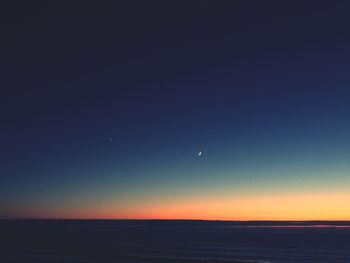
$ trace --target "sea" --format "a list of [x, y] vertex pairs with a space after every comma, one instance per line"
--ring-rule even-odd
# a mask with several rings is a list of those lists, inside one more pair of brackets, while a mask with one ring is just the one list
[[0, 220], [0, 263], [145, 263], [350, 263], [350, 221], [309, 221], [305, 222], [297, 221], [215, 221], [193, 220]]

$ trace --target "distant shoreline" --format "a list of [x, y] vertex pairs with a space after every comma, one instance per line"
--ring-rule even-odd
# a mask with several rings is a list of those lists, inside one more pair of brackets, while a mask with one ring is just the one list
[[327, 221], [323, 220], [301, 221], [291, 221], [285, 220], [281, 221], [267, 220], [241, 221], [237, 220], [219, 220], [175, 219], [57, 219], [35, 218], [18, 218], [6, 219], [2, 218], [0, 222], [17, 223], [68, 223], [74, 224], [76, 223], [89, 224], [91, 223], [107, 225], [122, 225], [133, 226], [138, 225], [161, 226], [209, 226], [244, 227], [255, 228], [253, 227], [262, 228], [266, 227], [273, 228], [301, 228], [305, 227], [324, 228], [336, 227], [339, 228], [350, 228], [350, 221], [340, 220], [339, 221], [331, 220]]

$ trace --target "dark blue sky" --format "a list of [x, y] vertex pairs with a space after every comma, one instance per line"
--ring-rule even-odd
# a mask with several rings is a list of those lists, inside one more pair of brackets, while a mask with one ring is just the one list
[[[156, 207], [155, 203], [160, 197], [173, 203], [210, 195], [241, 196], [274, 193], [298, 193], [302, 191], [321, 193], [328, 188], [335, 194], [348, 185], [350, 116], [349, 65], [350, 58], [349, 5], [346, 1], [278, 1], [129, 1], [123, 4], [49, 3], [38, 5], [28, 2], [2, 9], [1, 21], [0, 104], [1, 113], [0, 205], [4, 207], [0, 216], [13, 217], [169, 217], [165, 213], [143, 214], [134, 211]], [[185, 212], [174, 216], [192, 217]], [[204, 152], [201, 158], [196, 155], [198, 151]], [[206, 218], [206, 214], [198, 213], [198, 217]], [[234, 210], [230, 217], [236, 219]], [[217, 213], [218, 218], [227, 217]], [[248, 213], [245, 218], [254, 218]], [[343, 218], [348, 215], [335, 214]]]

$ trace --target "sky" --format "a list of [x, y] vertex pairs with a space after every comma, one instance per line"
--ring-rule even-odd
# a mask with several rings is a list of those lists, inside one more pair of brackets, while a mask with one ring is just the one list
[[1, 8], [0, 77], [0, 218], [98, 218], [254, 220], [350, 220], [350, 175], [350, 65], [349, 3], [344, 1], [131, 1], [103, 4], [78, 2], [71, 3], [50, 2], [37, 4], [30, 2]]

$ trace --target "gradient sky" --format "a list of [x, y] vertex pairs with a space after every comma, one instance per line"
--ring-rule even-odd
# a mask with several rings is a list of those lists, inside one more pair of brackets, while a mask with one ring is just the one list
[[0, 218], [166, 218], [263, 220], [350, 219], [350, 81], [350, 19], [348, 13], [350, 4], [346, 1], [184, 1], [129, 1], [123, 4], [104, 5], [53, 3], [37, 6], [30, 2], [20, 6], [9, 6], [1, 10], [0, 147]]

